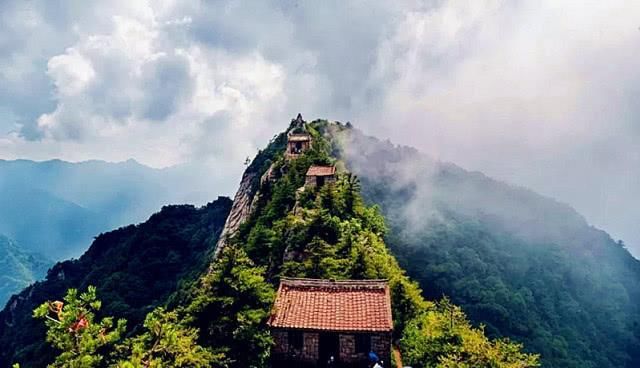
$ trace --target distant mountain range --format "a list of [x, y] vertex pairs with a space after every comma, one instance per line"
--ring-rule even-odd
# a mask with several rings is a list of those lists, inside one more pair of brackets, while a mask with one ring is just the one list
[[47, 269], [57, 261], [78, 257], [87, 249], [95, 237], [102, 233], [127, 224], [141, 222], [167, 204], [193, 203], [204, 204], [212, 196], [204, 180], [192, 180], [188, 177], [195, 171], [185, 167], [175, 167], [164, 169], [155, 169], [140, 164], [133, 160], [117, 163], [94, 161], [74, 163], [57, 160], [38, 162], [26, 160], [0, 161], [0, 256], [0, 305], [4, 305], [9, 296], [18, 292], [31, 283], [45, 276]]
[[185, 175], [181, 168], [155, 169], [140, 164], [132, 160], [119, 163], [92, 161], [73, 163], [56, 160], [37, 162], [25, 160], [6, 161], [0, 159], [0, 232], [13, 239], [24, 248], [36, 252], [55, 261], [79, 256], [87, 249], [93, 238], [100, 233], [125, 224], [140, 222], [166, 204], [187, 203], [205, 203], [212, 194], [203, 192], [197, 182], [192, 181], [184, 186]]

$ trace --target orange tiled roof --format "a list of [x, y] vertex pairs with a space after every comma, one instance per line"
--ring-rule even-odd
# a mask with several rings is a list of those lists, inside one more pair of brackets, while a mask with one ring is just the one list
[[335, 174], [336, 170], [335, 166], [311, 166], [305, 175], [310, 176], [330, 176]]
[[393, 327], [389, 287], [387, 282], [383, 280], [352, 280], [336, 281], [309, 279], [297, 279], [283, 278], [279, 288], [273, 310], [268, 322], [271, 327], [293, 329], [322, 330], [352, 332], [370, 332], [392, 331]]

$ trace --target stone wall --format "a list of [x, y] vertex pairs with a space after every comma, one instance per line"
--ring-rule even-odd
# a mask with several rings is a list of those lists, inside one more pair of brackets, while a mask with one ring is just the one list
[[[370, 334], [370, 349], [366, 349], [364, 353], [363, 349], [358, 347], [358, 337], [354, 334], [338, 334], [339, 348], [339, 361], [343, 363], [350, 364], [366, 362], [368, 358], [367, 356], [369, 351], [374, 351], [383, 362], [385, 367], [389, 367], [391, 362], [391, 333]], [[271, 334], [274, 340], [273, 353], [273, 357], [281, 360], [305, 362], [312, 365], [317, 364], [319, 359], [319, 348], [320, 338], [319, 333], [313, 332], [302, 332], [302, 350], [294, 349], [290, 344], [289, 331], [285, 330], [272, 330]], [[358, 348], [361, 352], [357, 352]]]
[[350, 335], [341, 334], [339, 335], [340, 353], [340, 358], [339, 356], [341, 362], [355, 362], [362, 359], [362, 355], [356, 353], [356, 339], [354, 335]]
[[[312, 188], [317, 186], [317, 184], [318, 176], [306, 176], [305, 183], [305, 187], [308, 187]], [[324, 176], [324, 185], [328, 184], [335, 183], [336, 179], [335, 175], [331, 175], [333, 176]]]
[[285, 354], [289, 352], [288, 331], [272, 331], [272, 335], [274, 340], [273, 352], [277, 354]]
[[306, 176], [305, 181], [305, 187], [315, 187], [316, 185], [316, 176]]
[[311, 332], [304, 332], [303, 335], [303, 349], [301, 357], [304, 360], [313, 361], [317, 361], [319, 358], [319, 334]]
[[385, 366], [390, 366], [391, 337], [391, 333], [382, 333], [380, 334], [375, 334], [371, 335], [371, 350], [377, 354], [380, 359], [384, 361]]
[[296, 150], [296, 142], [288, 142], [287, 148], [285, 154], [286, 158], [294, 159], [298, 157], [303, 153], [309, 149], [311, 145], [311, 141], [309, 140], [310, 141], [305, 141], [299, 142], [301, 147], [300, 146], [300, 150]]

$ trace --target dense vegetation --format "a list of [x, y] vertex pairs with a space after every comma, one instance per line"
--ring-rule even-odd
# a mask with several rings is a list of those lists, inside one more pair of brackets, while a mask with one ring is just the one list
[[[58, 366], [86, 360], [90, 367], [122, 366], [267, 367], [272, 342], [264, 323], [280, 276], [335, 278], [389, 278], [392, 288], [396, 340], [407, 363], [417, 367], [535, 367], [537, 357], [523, 353], [520, 346], [502, 338], [524, 343], [525, 350], [539, 353], [544, 367], [640, 367], [640, 264], [624, 249], [624, 244], [593, 228], [567, 206], [447, 164], [435, 162], [410, 149], [379, 142], [342, 126], [321, 121], [308, 125], [315, 138], [312, 150], [293, 162], [283, 159], [284, 134], [278, 135], [247, 169], [252, 175], [251, 195], [255, 194], [254, 211], [210, 268], [206, 260], [231, 204], [227, 198], [201, 209], [185, 206], [169, 206], [146, 223], [99, 236], [81, 260], [62, 263], [53, 268], [46, 279], [13, 298], [0, 316], [0, 366], [18, 360], [25, 367], [41, 367], [58, 357]], [[318, 190], [302, 189], [305, 172], [311, 164], [336, 164], [342, 172], [337, 183]], [[45, 318], [45, 322], [31, 319], [31, 311], [46, 300], [60, 299], [68, 288], [78, 288], [67, 293], [62, 325]], [[82, 330], [73, 340], [67, 332], [81, 316], [100, 328]], [[35, 316], [48, 317], [51, 304], [43, 303]], [[81, 345], [84, 355], [56, 355], [62, 352], [77, 351]], [[359, 179], [345, 171], [345, 166], [359, 175]], [[420, 285], [411, 282], [400, 266]], [[271, 178], [262, 177], [270, 167]], [[379, 204], [379, 209], [364, 202]]]
[[50, 270], [46, 279], [31, 286], [12, 298], [0, 315], [0, 366], [6, 367], [12, 362], [21, 362], [23, 367], [43, 367], [54, 360], [55, 352], [45, 341], [45, 327], [41, 321], [32, 319], [32, 311], [40, 304], [47, 300], [61, 300], [69, 287], [84, 290], [90, 285], [94, 285], [102, 302], [102, 306], [99, 317], [114, 315], [128, 320], [127, 335], [140, 330], [148, 313], [158, 306], [166, 305], [179, 296], [178, 290], [185, 290], [207, 268], [209, 255], [218, 237], [231, 206], [229, 198], [220, 198], [201, 208], [186, 205], [178, 206], [167, 206], [140, 225], [126, 227], [98, 236], [89, 249], [80, 259], [59, 263]]
[[[314, 135], [314, 148], [294, 161], [284, 159], [281, 151], [273, 149], [273, 145], [280, 145], [282, 137], [277, 137], [270, 147], [258, 156], [260, 173], [270, 168], [271, 176], [254, 183], [258, 190], [253, 213], [227, 244], [211, 267], [194, 283], [184, 283], [170, 301], [158, 304], [146, 302], [147, 314], [144, 325], [140, 325], [141, 315], [122, 310], [115, 315], [128, 317], [129, 322], [99, 314], [102, 306], [92, 286], [83, 294], [74, 289], [68, 291], [64, 305], [46, 302], [36, 309], [35, 316], [45, 319], [48, 340], [60, 353], [55, 360], [54, 367], [131, 367], [154, 366], [195, 367], [263, 367], [269, 365], [269, 353], [272, 342], [265, 324], [279, 278], [283, 276], [326, 278], [384, 278], [390, 281], [395, 328], [395, 336], [409, 364], [422, 367], [537, 367], [537, 356], [522, 353], [519, 346], [506, 340], [488, 341], [481, 329], [472, 328], [463, 312], [447, 300], [433, 302], [423, 299], [420, 289], [406, 276], [384, 244], [385, 223], [377, 208], [365, 205], [360, 195], [360, 184], [357, 178], [347, 173], [341, 174], [337, 182], [318, 188], [301, 188], [309, 165], [337, 163], [330, 155], [334, 148], [313, 128], [323, 128], [327, 122], [318, 122], [309, 126]], [[106, 257], [105, 250], [94, 246], [85, 256], [96, 260]], [[108, 288], [97, 286], [101, 296], [110, 302], [119, 295], [109, 293]], [[148, 267], [146, 273], [166, 272], [164, 263]], [[153, 232], [140, 235], [143, 240], [159, 236]], [[125, 328], [133, 320], [138, 329]], [[73, 286], [85, 288], [86, 280]], [[205, 267], [193, 267], [193, 271], [202, 272]], [[108, 313], [118, 312], [112, 305]], [[170, 306], [171, 312], [161, 307]], [[105, 270], [110, 276], [114, 270]]]
[[[205, 366], [217, 357], [209, 351], [196, 344], [197, 330], [187, 327], [179, 321], [176, 312], [167, 312], [160, 306], [146, 316], [143, 326], [143, 332], [129, 338], [124, 337], [127, 322], [124, 318], [114, 321], [113, 317], [97, 317], [103, 303], [96, 296], [96, 287], [90, 286], [85, 293], [80, 293], [75, 289], [69, 289], [63, 301], [45, 302], [34, 311], [34, 317], [44, 320], [47, 327], [47, 341], [60, 352], [48, 367], [84, 368], [107, 366], [122, 368], [158, 368], [176, 365], [191, 367]], [[15, 368], [20, 367], [19, 363], [14, 365]]]
[[335, 164], [343, 166], [329, 154], [335, 152], [335, 142], [324, 140], [320, 134], [329, 124], [320, 120], [309, 127], [314, 135], [313, 149], [292, 162], [277, 158], [272, 168], [275, 177], [265, 182], [261, 188], [255, 213], [242, 227], [231, 244], [244, 250], [255, 263], [264, 269], [267, 280], [275, 284], [280, 276], [338, 279], [388, 279], [390, 283], [396, 337], [405, 356], [405, 363], [419, 367], [527, 367], [536, 365], [537, 357], [523, 354], [517, 346], [505, 340], [489, 341], [481, 330], [472, 328], [461, 310], [447, 301], [433, 302], [423, 299], [417, 285], [408, 279], [382, 241], [386, 231], [384, 220], [376, 207], [366, 206], [361, 199], [359, 179], [349, 173], [342, 174], [335, 185], [326, 185], [319, 189], [309, 188], [300, 191], [307, 168], [313, 164]]
[[[330, 154], [334, 149], [315, 128], [322, 129], [327, 122], [318, 122], [309, 126], [314, 135], [314, 148], [295, 161], [285, 160], [278, 150], [268, 149], [259, 155], [261, 172], [271, 166], [271, 176], [255, 183], [258, 188], [253, 214], [230, 240], [212, 266], [196, 283], [184, 285], [168, 304], [172, 311], [157, 308], [147, 315], [144, 327], [124, 337], [126, 321], [96, 315], [102, 305], [96, 298], [96, 289], [90, 288], [82, 294], [70, 289], [63, 307], [56, 309], [56, 304], [44, 303], [36, 311], [37, 317], [57, 319], [57, 323], [47, 319], [48, 339], [60, 352], [54, 367], [106, 367], [110, 366], [237, 367], [267, 367], [272, 342], [265, 325], [279, 278], [285, 276], [327, 278], [388, 279], [391, 287], [396, 338], [409, 364], [419, 367], [537, 367], [537, 356], [521, 353], [520, 346], [505, 340], [488, 341], [481, 329], [473, 328], [462, 311], [447, 300], [436, 302], [424, 300], [418, 286], [407, 277], [386, 247], [383, 238], [386, 232], [385, 223], [377, 208], [366, 206], [360, 196], [360, 185], [357, 178], [347, 173], [341, 174], [337, 183], [317, 188], [302, 188], [305, 174], [311, 164], [338, 163]], [[163, 337], [162, 331], [171, 331], [171, 338]], [[51, 309], [59, 312], [51, 318]], [[104, 295], [98, 285], [99, 296]]]
[[3, 270], [0, 274], [0, 305], [4, 305], [9, 297], [13, 294], [18, 292], [24, 288], [42, 277], [46, 274], [48, 267], [53, 263], [38, 254], [31, 253], [23, 249], [13, 241], [6, 237], [0, 234], [0, 270]]
[[419, 282], [428, 299], [446, 295], [463, 308], [473, 322], [486, 324], [485, 331], [492, 337], [509, 337], [524, 344], [529, 351], [540, 352], [543, 367], [640, 367], [640, 263], [630, 255], [621, 242], [615, 242], [605, 233], [591, 227], [571, 208], [523, 189], [497, 182], [477, 173], [467, 172], [453, 165], [435, 162], [412, 149], [378, 141], [352, 130], [335, 133], [344, 144], [343, 154], [350, 168], [360, 176], [366, 201], [380, 205], [390, 228], [386, 238], [388, 244], [410, 276]]

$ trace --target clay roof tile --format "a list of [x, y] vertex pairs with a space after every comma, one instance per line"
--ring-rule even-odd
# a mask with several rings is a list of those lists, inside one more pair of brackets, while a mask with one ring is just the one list
[[335, 166], [322, 166], [314, 165], [309, 168], [306, 174], [308, 176], [330, 176], [335, 175], [336, 170]]
[[279, 288], [273, 310], [268, 323], [271, 327], [278, 328], [359, 332], [391, 332], [393, 328], [389, 287], [385, 280], [351, 280], [333, 281], [327, 280], [283, 278]]

